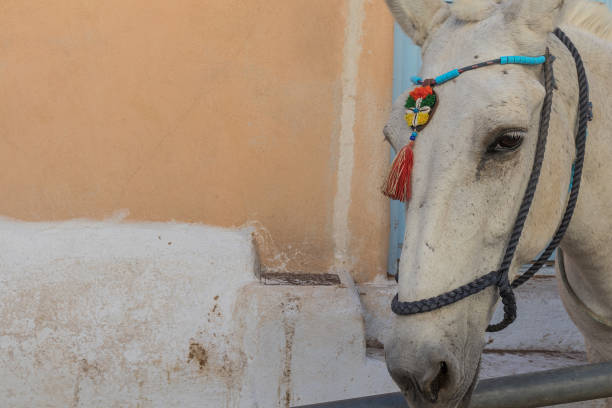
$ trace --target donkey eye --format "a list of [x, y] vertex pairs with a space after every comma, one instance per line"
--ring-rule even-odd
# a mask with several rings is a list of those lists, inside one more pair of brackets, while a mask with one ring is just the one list
[[513, 151], [517, 149], [522, 143], [524, 135], [524, 132], [520, 130], [510, 130], [504, 132], [498, 136], [492, 144], [488, 147], [487, 151], [490, 153], [500, 153]]

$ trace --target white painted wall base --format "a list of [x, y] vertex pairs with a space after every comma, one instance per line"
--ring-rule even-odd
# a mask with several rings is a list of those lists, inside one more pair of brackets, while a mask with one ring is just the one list
[[258, 265], [249, 230], [232, 231], [195, 225], [154, 223], [140, 224], [76, 221], [61, 223], [26, 223], [6, 220], [0, 223], [0, 348], [0, 406], [5, 407], [282, 407], [396, 390], [382, 361], [366, 357], [362, 312], [358, 297], [347, 287], [265, 286], [257, 278]]

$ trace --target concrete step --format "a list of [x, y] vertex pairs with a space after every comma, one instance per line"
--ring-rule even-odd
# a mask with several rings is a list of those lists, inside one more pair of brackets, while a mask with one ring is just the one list
[[336, 277], [257, 276], [259, 270], [250, 230], [231, 230], [186, 224], [75, 221], [52, 223], [26, 223], [0, 219], [2, 255], [0, 269], [0, 408], [59, 407], [174, 407], [279, 408], [387, 392], [395, 390], [384, 363], [366, 357], [362, 307], [352, 285], [342, 285]]

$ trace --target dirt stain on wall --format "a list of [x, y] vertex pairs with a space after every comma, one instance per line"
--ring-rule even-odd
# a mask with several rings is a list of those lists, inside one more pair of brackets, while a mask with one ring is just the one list
[[285, 341], [285, 345], [283, 357], [283, 369], [279, 384], [278, 392], [280, 407], [289, 408], [291, 404], [291, 391], [292, 387], [291, 380], [292, 368], [291, 370], [293, 348], [297, 318], [301, 308], [300, 299], [287, 293], [287, 301], [282, 303], [282, 313]]
[[199, 366], [200, 370], [204, 369], [208, 361], [208, 354], [204, 347], [195, 341], [191, 341], [189, 347], [188, 362], [195, 361]]

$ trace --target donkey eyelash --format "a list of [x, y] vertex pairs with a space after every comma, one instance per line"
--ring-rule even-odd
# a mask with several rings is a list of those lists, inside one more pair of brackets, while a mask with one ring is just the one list
[[512, 129], [505, 129], [499, 132], [496, 132], [497, 135], [492, 143], [488, 146], [487, 153], [497, 154], [504, 153], [512, 152], [517, 150], [521, 146], [525, 136], [527, 130], [518, 128]]

